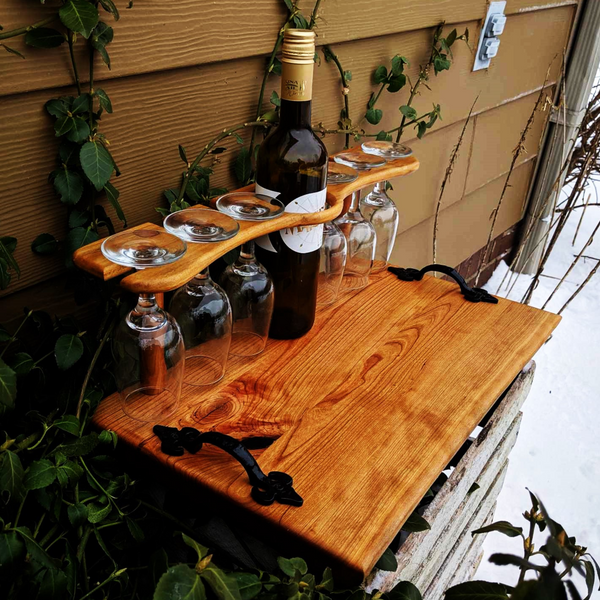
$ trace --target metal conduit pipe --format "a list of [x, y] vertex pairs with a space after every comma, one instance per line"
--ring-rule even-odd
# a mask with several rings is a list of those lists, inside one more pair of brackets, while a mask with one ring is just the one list
[[[566, 108], [555, 110], [550, 119], [543, 149], [540, 153], [537, 171], [532, 186], [524, 223], [521, 235], [531, 231], [518, 260], [513, 268], [520, 273], [532, 274], [536, 271], [546, 244], [541, 242], [548, 234], [554, 206], [551, 196], [562, 188], [565, 174], [560, 172], [565, 160], [571, 154], [575, 141], [575, 136], [583, 118], [597, 71], [600, 64], [600, 2], [596, 0], [586, 0], [581, 10], [565, 76], [565, 90]], [[553, 187], [559, 178], [558, 188]]]

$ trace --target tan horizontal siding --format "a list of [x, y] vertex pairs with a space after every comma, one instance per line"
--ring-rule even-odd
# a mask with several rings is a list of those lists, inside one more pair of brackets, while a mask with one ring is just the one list
[[[116, 0], [122, 17], [116, 24], [110, 15], [101, 11], [102, 19], [115, 28], [115, 41], [108, 47], [112, 62], [112, 72], [100, 65], [95, 76], [97, 81], [113, 78], [251, 56], [264, 55], [271, 51], [274, 39], [285, 18], [284, 0], [254, 0], [250, 2], [194, 0], [146, 0], [127, 10], [128, 0]], [[440, 22], [455, 23], [480, 20], [485, 16], [487, 0], [368, 0], [322, 0], [319, 43], [331, 43], [382, 36], [430, 27]], [[5, 52], [0, 53], [0, 95], [70, 85], [69, 56], [66, 44], [56, 49], [38, 50], [26, 46], [23, 38], [15, 38], [6, 42], [27, 56], [26, 62]], [[6, 31], [33, 23], [55, 14], [56, 8], [22, 0], [0, 0], [0, 22]], [[507, 15], [542, 8], [577, 4], [576, 0], [509, 0], [506, 9]], [[87, 66], [84, 49], [85, 41], [80, 37], [76, 46], [79, 69], [83, 77]], [[304, 1], [299, 4], [308, 17], [314, 3]]]

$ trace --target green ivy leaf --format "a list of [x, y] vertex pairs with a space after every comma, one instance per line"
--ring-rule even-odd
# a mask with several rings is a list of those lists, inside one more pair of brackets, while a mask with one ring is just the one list
[[366, 113], [366, 118], [368, 122], [374, 125], [378, 124], [381, 121], [383, 113], [382, 109], [369, 108]]
[[58, 118], [66, 115], [69, 110], [67, 106], [59, 99], [51, 99], [45, 103], [45, 107], [48, 113], [53, 116]]
[[18, 455], [9, 450], [5, 450], [2, 454], [2, 459], [0, 463], [0, 494], [6, 502], [11, 500], [17, 502], [22, 499], [24, 490], [23, 485], [23, 470], [21, 462]]
[[106, 518], [110, 513], [112, 509], [112, 505], [108, 503], [104, 505], [95, 502], [88, 505], [88, 514], [87, 519], [90, 523], [95, 524], [100, 522]]
[[377, 134], [376, 139], [376, 140], [381, 141], [392, 141], [392, 135], [383, 130]]
[[11, 275], [9, 271], [9, 266], [4, 258], [0, 258], [0, 289], [4, 290], [9, 286], [11, 279]]
[[94, 49], [98, 51], [107, 67], [111, 70], [111, 65], [110, 58], [106, 49], [106, 45], [112, 41], [114, 33], [111, 27], [102, 22], [99, 21], [91, 36], [91, 44]]
[[53, 182], [54, 188], [59, 195], [62, 202], [66, 204], [73, 205], [79, 201], [83, 193], [84, 187], [83, 180], [77, 172], [65, 168], [60, 170], [55, 171], [55, 176]]
[[9, 236], [2, 236], [0, 239], [0, 243], [7, 252], [11, 254], [16, 250], [17, 245], [18, 241], [17, 238]]
[[444, 54], [439, 54], [434, 60], [434, 69], [436, 76], [440, 72], [444, 70], [448, 70], [450, 68], [451, 64]]
[[56, 448], [54, 454], [60, 453], [67, 457], [82, 456], [88, 454], [95, 449], [99, 442], [98, 440], [98, 436], [94, 431], [92, 433], [61, 445]]
[[6, 533], [0, 533], [0, 573], [8, 573], [12, 568], [16, 568], [18, 563], [25, 558], [25, 546], [19, 536], [14, 532], [8, 532]]
[[156, 588], [153, 596], [153, 600], [206, 600], [206, 594], [204, 586], [201, 579], [193, 569], [186, 565], [182, 564], [170, 568], [161, 577]]
[[62, 370], [68, 370], [82, 357], [84, 348], [83, 343], [78, 336], [70, 334], [64, 334], [57, 339], [55, 346], [54, 351], [58, 367]]
[[80, 114], [89, 112], [91, 106], [90, 103], [90, 97], [88, 93], [83, 93], [74, 99], [70, 112], [75, 115], [80, 115]]
[[85, 174], [98, 191], [102, 190], [105, 185], [109, 180], [113, 172], [114, 165], [109, 152], [99, 141], [89, 141], [82, 146], [80, 153], [80, 159], [82, 168]]
[[387, 69], [384, 65], [380, 65], [375, 70], [373, 75], [373, 79], [376, 84], [380, 84], [386, 81], [388, 74]]
[[282, 71], [282, 66], [281, 61], [277, 58], [275, 58], [275, 59], [272, 66], [272, 72], [277, 75], [280, 76]]
[[392, 68], [392, 75], [398, 75], [402, 74], [404, 69], [404, 65], [409, 64], [408, 60], [402, 56], [397, 55], [392, 58], [391, 64]]
[[62, 23], [69, 29], [80, 34], [87, 39], [98, 22], [99, 17], [97, 7], [86, 0], [68, 0], [59, 11], [59, 16]]
[[406, 581], [401, 581], [391, 590], [386, 594], [389, 600], [422, 600], [422, 595], [416, 586], [410, 582]]
[[0, 343], [3, 343], [8, 341], [12, 339], [12, 336], [8, 333], [4, 327], [0, 326]]
[[42, 460], [35, 461], [29, 466], [25, 474], [23, 482], [25, 489], [30, 490], [42, 489], [53, 483], [56, 478], [56, 466], [50, 461], [46, 459], [40, 459]]
[[521, 527], [517, 527], [513, 525], [507, 521], [499, 521], [478, 529], [471, 532], [473, 536], [484, 533], [493, 532], [493, 531], [502, 533], [509, 537], [517, 537], [522, 536], [523, 530]]
[[344, 71], [344, 77], [347, 82], [353, 81], [352, 80], [352, 72], [348, 70]]
[[52, 48], [60, 46], [66, 39], [64, 35], [55, 29], [42, 27], [33, 29], [28, 32], [25, 37], [25, 43], [31, 47], [40, 48]]
[[237, 572], [233, 572], [230, 576], [236, 581], [241, 600], [250, 600], [256, 596], [262, 589], [262, 584], [257, 575], [249, 573]]
[[119, 20], [120, 16], [119, 12], [113, 1], [114, 0], [100, 0], [100, 3], [104, 10], [108, 12], [113, 15], [115, 21]]
[[184, 543], [196, 551], [198, 557], [198, 561], [202, 560], [202, 559], [208, 555], [208, 548], [202, 545], [197, 542], [192, 538], [182, 533], [182, 538]]
[[53, 426], [61, 430], [71, 434], [77, 436], [79, 435], [81, 426], [78, 418], [74, 415], [68, 415], [68, 414], [58, 418], [54, 421]]
[[290, 577], [294, 577], [297, 571], [302, 575], [306, 574], [308, 570], [306, 563], [302, 558], [297, 558], [287, 559], [282, 557], [278, 557], [277, 562], [279, 567], [284, 573]]
[[272, 104], [277, 107], [281, 107], [281, 102], [278, 93], [274, 90], [273, 89], [270, 99], [271, 104]]
[[401, 528], [404, 531], [413, 533], [425, 531], [431, 528], [429, 523], [420, 515], [415, 511], [413, 511]]
[[385, 571], [396, 571], [398, 565], [397, 560], [394, 554], [390, 548], [387, 548], [382, 555], [375, 564], [375, 568]]
[[95, 94], [99, 101], [100, 106], [110, 114], [113, 112], [112, 104], [109, 97], [103, 89], [99, 88], [95, 90]]
[[62, 136], [68, 133], [72, 129], [74, 125], [74, 121], [72, 117], [68, 116], [59, 117], [54, 126], [55, 132], [55, 136], [58, 137]]
[[78, 464], [70, 460], [68, 460], [57, 468], [57, 475], [64, 480], [73, 485], [79, 480], [83, 473], [83, 469]]
[[73, 142], [81, 142], [87, 138], [90, 134], [90, 129], [88, 123], [83, 119], [79, 117], [73, 117], [73, 126], [67, 134], [66, 138]]
[[219, 600], [241, 600], [241, 596], [238, 588], [236, 579], [228, 575], [211, 562], [201, 573], [201, 577], [207, 582]]
[[37, 599], [42, 600], [53, 600], [57, 598], [64, 598], [67, 587], [67, 576], [63, 571], [53, 568], [39, 570], [34, 577], [34, 581], [39, 585], [37, 596]]
[[[14, 405], [14, 401], [16, 397], [17, 389], [17, 377], [14, 371], [0, 358], [0, 404], [1, 404], [8, 408], [12, 408]], [[2, 489], [0, 485], [0, 490]]]
[[417, 136], [420, 140], [423, 137], [427, 130], [427, 124], [423, 121], [421, 121], [417, 123]]
[[106, 196], [109, 202], [115, 211], [119, 219], [123, 222], [123, 226], [126, 227], [127, 225], [125, 214], [118, 200], [120, 193], [109, 181], [104, 187], [104, 191], [106, 192]]
[[55, 237], [48, 233], [44, 233], [37, 236], [33, 241], [31, 245], [32, 250], [36, 255], [46, 256], [54, 254], [58, 248], [58, 242]]
[[143, 542], [145, 538], [144, 533], [140, 526], [132, 519], [126, 516], [126, 523], [130, 533], [136, 542], [141, 543]]
[[445, 600], [504, 600], [508, 598], [508, 593], [511, 588], [501, 583], [494, 583], [483, 581], [469, 581], [449, 588], [445, 593]]
[[415, 119], [417, 116], [417, 112], [413, 107], [406, 105], [402, 105], [399, 109], [402, 114], [407, 118], [411, 120]]
[[13, 253], [16, 248], [17, 243], [17, 239], [13, 237], [5, 236], [0, 239], [0, 256], [6, 261], [7, 265], [11, 268], [20, 276], [20, 269], [18, 264], [14, 258]]
[[399, 90], [403, 88], [406, 83], [406, 75], [394, 75], [390, 80], [387, 90], [392, 93], [398, 92]]
[[31, 356], [27, 353], [23, 352], [19, 352], [12, 356], [8, 362], [9, 366], [15, 373], [18, 377], [26, 375], [31, 371], [35, 364]]
[[240, 151], [234, 163], [234, 169], [235, 175], [239, 183], [243, 185], [247, 183], [251, 177], [252, 171], [252, 166], [250, 154], [247, 148], [240, 148]]
[[448, 47], [451, 47], [456, 40], [457, 38], [457, 30], [453, 29], [449, 34], [446, 39], [446, 43]]

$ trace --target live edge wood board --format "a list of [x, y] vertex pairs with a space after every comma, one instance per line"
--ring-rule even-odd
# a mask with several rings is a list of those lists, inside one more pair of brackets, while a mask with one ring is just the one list
[[356, 583], [366, 576], [429, 487], [484, 415], [556, 327], [561, 317], [500, 298], [498, 305], [467, 303], [455, 284], [427, 276], [420, 282], [403, 282], [386, 273], [374, 277], [366, 290], [341, 296], [337, 303], [318, 312], [314, 328], [300, 340], [269, 341], [264, 354], [253, 358], [231, 357], [223, 380], [217, 385], [204, 388], [184, 386], [180, 408], [165, 425], [220, 431], [240, 439], [267, 437], [276, 441], [255, 455], [264, 471], [283, 470], [294, 477], [294, 487], [304, 499], [304, 507], [297, 508], [276, 504], [266, 508], [252, 501], [246, 474], [229, 455], [209, 445], [196, 455], [170, 457], [162, 454], [151, 426], [124, 416], [115, 395], [103, 400], [95, 415], [96, 426], [116, 431], [123, 445], [156, 474], [176, 483], [202, 512], [209, 504], [260, 532], [270, 542], [284, 540], [287, 555], [301, 554], [321, 565], [331, 565], [339, 582]]

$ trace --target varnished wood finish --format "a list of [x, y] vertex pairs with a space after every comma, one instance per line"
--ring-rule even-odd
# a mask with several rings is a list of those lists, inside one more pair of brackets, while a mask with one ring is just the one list
[[166, 424], [218, 431], [240, 438], [269, 437], [276, 441], [258, 456], [263, 471], [280, 470], [293, 475], [295, 487], [306, 501], [301, 509], [278, 505], [262, 507], [251, 501], [247, 477], [236, 462], [223, 451], [205, 447], [199, 454], [174, 458], [161, 454], [150, 424], [141, 424], [124, 416], [114, 395], [103, 401], [95, 414], [95, 425], [118, 432], [121, 443], [140, 452], [159, 475], [159, 465], [182, 482], [192, 484], [198, 499], [215, 496], [228, 513], [267, 531], [286, 536], [286, 549], [291, 555], [298, 547], [335, 567], [343, 581], [362, 581], [428, 488], [486, 412], [552, 332], [561, 319], [555, 315], [502, 299], [498, 305], [467, 303], [455, 284], [427, 277], [421, 282], [401, 282], [387, 272], [378, 276], [361, 292], [342, 296], [336, 304], [318, 313], [314, 329], [296, 341], [269, 341], [263, 354], [255, 358], [232, 358], [220, 384], [204, 388], [184, 387], [180, 409]]
[[[308, 214], [294, 213], [286, 213], [274, 219], [256, 222], [240, 221], [240, 230], [236, 236], [220, 243], [194, 244], [189, 242], [186, 254], [174, 264], [134, 272], [121, 281], [122, 287], [132, 292], [167, 292], [178, 288], [187, 283], [198, 273], [220, 257], [245, 242], [266, 234], [286, 228], [300, 227], [327, 222], [336, 218], [343, 210], [345, 198], [353, 192], [379, 181], [409, 174], [419, 168], [419, 161], [412, 155], [411, 157], [389, 161], [385, 166], [360, 173], [357, 181], [346, 184], [328, 186], [327, 201], [330, 207], [321, 212]], [[101, 253], [100, 248], [103, 239], [76, 250], [73, 257], [74, 263], [80, 268], [106, 280], [131, 270], [109, 262]], [[136, 227], [160, 229], [157, 225], [147, 224]], [[250, 186], [242, 189], [254, 189]]]

